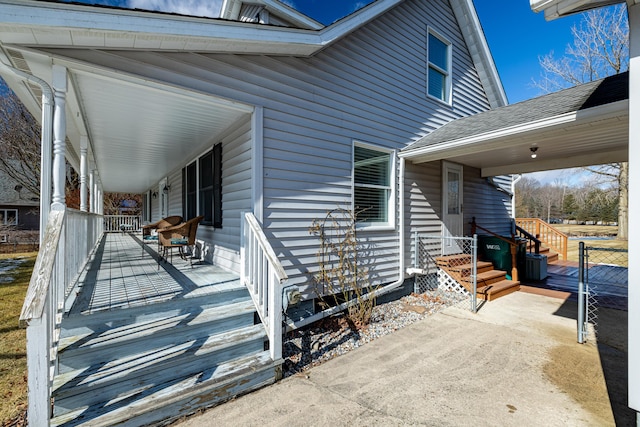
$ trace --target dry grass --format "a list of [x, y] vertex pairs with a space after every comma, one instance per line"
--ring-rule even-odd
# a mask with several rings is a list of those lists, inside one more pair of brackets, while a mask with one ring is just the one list
[[[553, 226], [556, 228], [571, 237], [608, 237], [617, 235], [617, 226], [578, 225], [559, 224]], [[583, 240], [586, 246], [615, 249], [628, 249], [628, 242], [613, 238], [605, 240]], [[567, 256], [569, 261], [578, 261], [579, 255], [579, 239], [570, 239], [568, 242]], [[621, 261], [616, 263], [625, 266], [628, 264]]]
[[9, 259], [21, 258], [25, 261], [16, 264], [14, 269], [3, 273], [3, 277], [10, 277], [9, 281], [0, 281], [0, 330], [0, 421], [2, 426], [11, 425], [25, 411], [27, 400], [26, 342], [26, 331], [18, 327], [19, 316], [37, 253], [23, 253], [21, 254], [0, 254], [0, 265], [6, 265]]

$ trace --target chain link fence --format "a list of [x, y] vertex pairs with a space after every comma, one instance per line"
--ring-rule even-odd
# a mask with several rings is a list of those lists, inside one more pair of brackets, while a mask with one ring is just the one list
[[417, 274], [415, 279], [414, 292], [419, 294], [437, 291], [457, 294], [460, 305], [467, 305], [473, 312], [477, 312], [477, 301], [476, 297], [477, 283], [477, 237], [446, 237], [439, 235], [429, 235], [415, 233], [415, 244], [414, 265]]
[[578, 298], [578, 342], [583, 343], [588, 340], [592, 330], [597, 333], [599, 307], [623, 310], [628, 310], [628, 250], [624, 249], [607, 248], [586, 246], [583, 241], [579, 243], [579, 275]]

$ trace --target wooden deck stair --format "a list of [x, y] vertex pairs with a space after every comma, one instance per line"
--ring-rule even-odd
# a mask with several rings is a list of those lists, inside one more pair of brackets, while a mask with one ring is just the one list
[[[506, 279], [506, 272], [494, 269], [492, 262], [477, 261], [477, 297], [483, 300], [492, 301], [502, 296], [507, 295], [520, 289], [520, 282]], [[471, 276], [473, 267], [472, 263], [472, 259], [470, 255], [459, 254], [457, 255], [449, 255], [436, 258], [437, 265], [470, 292], [473, 292]]]
[[77, 314], [64, 319], [60, 345], [59, 373], [54, 380], [54, 415], [51, 426], [108, 426], [113, 425], [138, 426], [167, 421], [218, 403], [274, 382], [280, 371], [280, 361], [273, 362], [265, 349], [266, 336], [263, 324], [255, 324], [255, 309], [246, 289], [239, 288], [212, 295], [168, 301], [162, 303], [128, 309], [107, 311], [89, 315]]

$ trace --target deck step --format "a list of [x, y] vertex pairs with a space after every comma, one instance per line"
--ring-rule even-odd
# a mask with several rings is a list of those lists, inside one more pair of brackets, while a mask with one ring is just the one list
[[238, 282], [238, 286], [208, 295], [180, 298], [147, 305], [128, 308], [124, 308], [88, 314], [74, 314], [63, 319], [61, 337], [103, 332], [118, 326], [130, 325], [178, 315], [181, 313], [190, 312], [251, 300], [246, 288]]
[[[190, 312], [155, 320], [143, 322], [132, 325], [128, 324], [104, 331], [95, 333], [89, 333], [61, 338], [59, 346], [59, 363], [61, 374], [88, 364], [104, 363], [130, 354], [135, 354], [147, 349], [173, 345], [184, 339], [189, 339], [206, 334], [216, 334], [234, 328], [253, 324], [255, 308], [251, 301], [245, 301], [237, 303]], [[189, 327], [183, 330], [182, 336], [177, 332], [182, 327]]]
[[503, 296], [507, 295], [520, 289], [520, 282], [506, 279], [486, 286], [478, 286], [477, 291], [478, 298], [488, 301], [491, 301]]
[[263, 351], [266, 335], [264, 327], [259, 324], [211, 336], [186, 339], [177, 345], [162, 346], [135, 354], [101, 363], [85, 368], [72, 371], [56, 376], [53, 386], [55, 399], [56, 414], [60, 414], [82, 405], [94, 405], [103, 401], [117, 400], [128, 394], [134, 393], [143, 393], [154, 385], [168, 382], [200, 372], [224, 362], [246, 355]]
[[118, 425], [123, 426], [141, 426], [160, 422], [165, 423], [194, 412], [201, 408], [217, 404], [274, 382], [279, 370], [279, 361], [272, 361], [267, 350], [262, 352], [215, 365], [201, 372], [193, 374], [163, 384], [153, 384], [143, 390], [134, 390], [115, 399], [93, 407], [83, 406], [65, 414], [54, 417], [51, 422], [51, 426], [90, 426], [94, 427]]
[[[502, 281], [506, 279], [506, 272], [499, 270], [491, 270], [483, 272], [477, 274], [477, 280], [476, 278], [477, 287], [486, 286]], [[468, 277], [465, 281], [470, 283], [472, 278]]]

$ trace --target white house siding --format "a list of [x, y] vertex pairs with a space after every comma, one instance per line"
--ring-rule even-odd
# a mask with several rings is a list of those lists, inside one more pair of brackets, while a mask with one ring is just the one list
[[221, 138], [213, 143], [222, 142], [222, 195], [223, 222], [222, 228], [216, 229], [211, 226], [199, 226], [198, 239], [203, 248], [204, 257], [206, 261], [234, 271], [240, 271], [240, 228], [241, 212], [246, 211], [251, 211], [252, 206], [251, 187], [251, 162], [252, 158], [251, 145], [251, 127], [250, 116], [235, 125]]
[[[499, 191], [484, 178], [480, 177], [480, 170], [474, 168], [464, 167], [464, 192], [465, 234], [470, 234], [470, 222], [475, 215], [477, 224], [500, 235], [507, 236], [511, 236], [511, 198], [509, 194]], [[494, 182], [507, 192], [511, 192], [511, 180], [510, 176], [493, 177]], [[481, 230], [478, 230], [478, 234], [487, 234]]]
[[[415, 233], [434, 235], [441, 235], [442, 201], [441, 191], [442, 187], [441, 161], [427, 163], [415, 164], [407, 161], [405, 169], [405, 261], [407, 266], [413, 266], [415, 253], [414, 241]], [[475, 215], [478, 224], [499, 234], [509, 236], [511, 232], [511, 220], [510, 199], [509, 195], [499, 191], [480, 176], [480, 169], [464, 166], [463, 171], [463, 193], [464, 235], [469, 236], [471, 231], [470, 222]], [[509, 176], [494, 177], [496, 184], [509, 192], [511, 180]], [[484, 234], [481, 230], [477, 234]]]
[[[244, 55], [101, 51], [57, 51], [61, 54], [81, 59], [85, 58], [102, 65], [198, 91], [264, 108], [263, 172], [264, 188], [264, 228], [293, 283], [308, 284], [316, 261], [317, 240], [309, 235], [308, 229], [314, 219], [323, 217], [328, 211], [338, 206], [349, 206], [351, 202], [351, 154], [354, 140], [392, 149], [399, 149], [445, 123], [459, 117], [488, 109], [489, 105], [448, 3], [444, 0], [428, 1], [410, 0], [310, 58], [276, 57]], [[426, 97], [426, 52], [427, 26], [431, 26], [453, 43], [453, 107]], [[398, 279], [398, 224], [394, 230], [359, 233], [370, 249], [370, 263], [376, 282], [389, 282]]]

